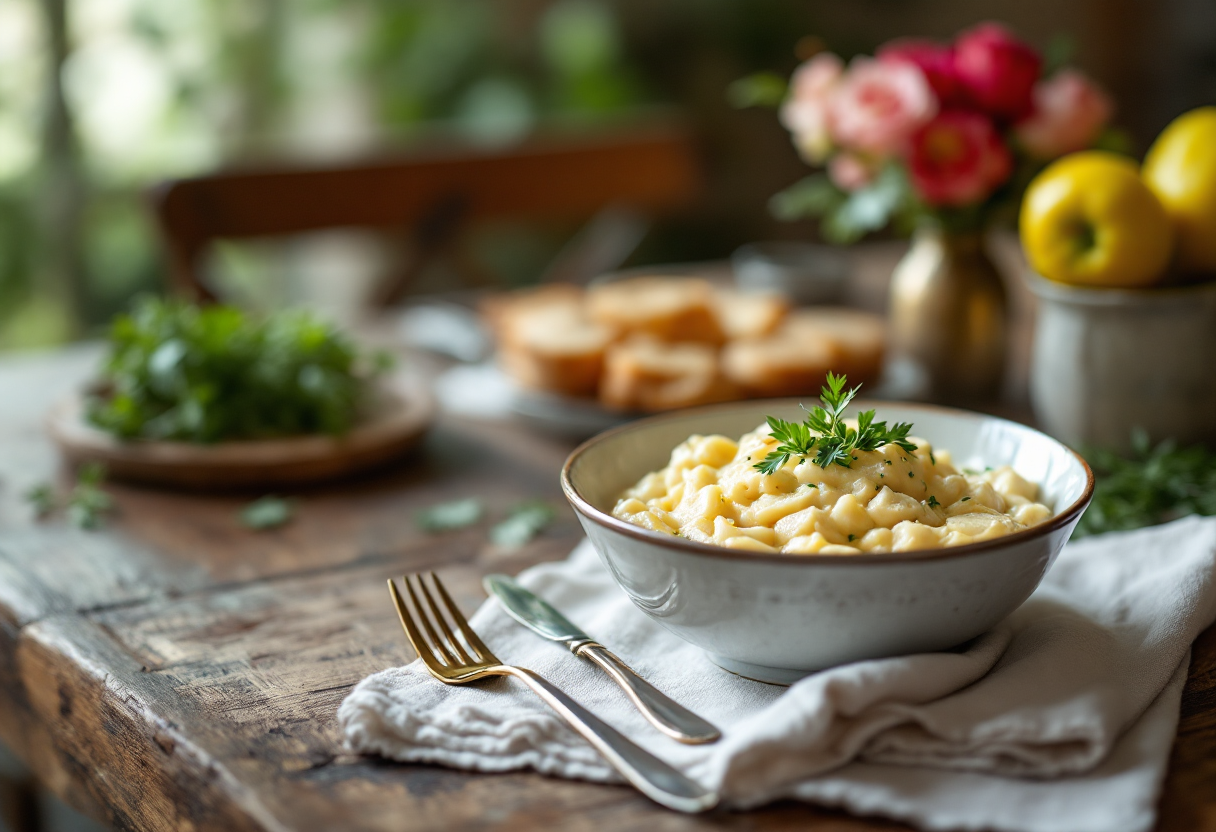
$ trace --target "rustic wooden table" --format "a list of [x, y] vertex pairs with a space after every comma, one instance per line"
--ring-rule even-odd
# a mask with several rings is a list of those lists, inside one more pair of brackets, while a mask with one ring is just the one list
[[[563, 781], [530, 774], [476, 775], [434, 767], [390, 764], [344, 754], [333, 715], [351, 686], [369, 673], [413, 659], [384, 589], [386, 577], [421, 569], [439, 569], [467, 612], [481, 602], [480, 575], [488, 571], [513, 572], [539, 561], [564, 557], [581, 535], [569, 510], [540, 538], [517, 552], [488, 544], [484, 526], [432, 537], [417, 531], [412, 514], [430, 504], [476, 495], [495, 513], [526, 497], [562, 504], [556, 475], [570, 445], [506, 424], [442, 417], [419, 452], [390, 471], [350, 483], [303, 492], [297, 519], [281, 530], [257, 533], [242, 529], [236, 513], [249, 496], [204, 496], [112, 485], [118, 513], [103, 532], [76, 531], [57, 521], [36, 523], [20, 496], [32, 484], [55, 476], [59, 464], [39, 425], [50, 401], [86, 377], [97, 358], [96, 348], [80, 347], [0, 360], [0, 742], [14, 750], [46, 786], [92, 816], [122, 828], [225, 830], [594, 829], [598, 830], [789, 829], [858, 830], [904, 827], [787, 802], [754, 812], [688, 817], [661, 810], [631, 789]], [[1161, 830], [1216, 830], [1216, 632], [1213, 628], [1196, 645], [1161, 811]]]

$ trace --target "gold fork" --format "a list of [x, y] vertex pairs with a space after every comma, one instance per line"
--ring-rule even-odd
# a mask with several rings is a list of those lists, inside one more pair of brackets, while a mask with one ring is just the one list
[[435, 574], [431, 571], [430, 579], [442, 603], [442, 610], [420, 575], [404, 576], [403, 582], [414, 608], [412, 612], [392, 579], [388, 581], [390, 592], [408, 638], [431, 675], [447, 684], [462, 684], [493, 676], [509, 676], [519, 679], [560, 715], [636, 788], [659, 804], [684, 812], [699, 812], [712, 808], [718, 801], [718, 794], [705, 788], [632, 742], [536, 673], [524, 668], [503, 664], [473, 631]]

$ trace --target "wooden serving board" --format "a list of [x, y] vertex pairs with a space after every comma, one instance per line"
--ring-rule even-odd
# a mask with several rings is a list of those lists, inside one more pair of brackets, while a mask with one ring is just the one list
[[313, 435], [267, 440], [234, 441], [203, 444], [176, 441], [122, 440], [90, 424], [84, 417], [85, 394], [77, 392], [59, 402], [47, 416], [46, 429], [65, 458], [73, 465], [95, 462], [104, 463], [109, 477], [194, 489], [223, 489], [294, 486], [337, 478], [388, 463], [412, 448], [425, 433], [435, 414], [435, 403], [428, 384], [419, 374], [401, 371], [383, 379], [369, 416], [344, 436]]

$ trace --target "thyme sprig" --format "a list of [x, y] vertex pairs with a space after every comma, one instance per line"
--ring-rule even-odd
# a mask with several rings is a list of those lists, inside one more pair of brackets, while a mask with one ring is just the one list
[[773, 474], [793, 457], [806, 458], [813, 456], [813, 463], [823, 469], [835, 464], [850, 468], [856, 451], [873, 451], [886, 444], [894, 444], [907, 452], [915, 451], [917, 446], [906, 438], [913, 426], [909, 423], [898, 423], [889, 429], [885, 421], [875, 422], [876, 411], [871, 410], [858, 413], [856, 430], [846, 425], [843, 416], [845, 410], [860, 389], [861, 385], [845, 391], [847, 376], [828, 373], [826, 386], [821, 389], [820, 400], [823, 404], [807, 411], [807, 418], [799, 424], [770, 416], [766, 418], [773, 438], [779, 441], [778, 447], [753, 467], [765, 474]]

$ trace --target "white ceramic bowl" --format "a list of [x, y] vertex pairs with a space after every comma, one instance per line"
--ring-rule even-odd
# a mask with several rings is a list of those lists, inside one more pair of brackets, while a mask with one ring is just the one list
[[952, 452], [956, 467], [1012, 466], [1018, 473], [1041, 486], [1041, 499], [1055, 510], [1052, 519], [1038, 526], [1000, 539], [958, 547], [902, 553], [843, 556], [746, 553], [652, 532], [614, 518], [610, 513], [619, 495], [645, 474], [665, 466], [674, 447], [692, 434], [721, 434], [735, 439], [762, 424], [766, 413], [796, 421], [801, 418], [797, 399], [717, 405], [644, 419], [601, 434], [573, 451], [562, 471], [562, 487], [607, 569], [640, 610], [681, 638], [704, 649], [724, 669], [758, 680], [786, 685], [819, 669], [857, 660], [946, 649], [980, 635], [1011, 613], [1031, 594], [1067, 540], [1093, 494], [1093, 474], [1081, 458], [1061, 443], [1031, 428], [997, 418], [957, 410], [900, 403], [855, 403], [850, 412], [875, 406], [886, 422], [914, 422], [913, 434]]

